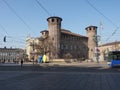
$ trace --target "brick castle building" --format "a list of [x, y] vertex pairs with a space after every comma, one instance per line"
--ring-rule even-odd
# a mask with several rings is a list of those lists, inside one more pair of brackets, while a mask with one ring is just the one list
[[[41, 31], [41, 37], [35, 38], [27, 37], [26, 43], [27, 41], [27, 46], [26, 50], [29, 57], [29, 60], [32, 56], [34, 51], [34, 55], [37, 60], [38, 55], [41, 54], [40, 50], [43, 50], [42, 54], [46, 52], [46, 53], [50, 60], [51, 59], [68, 58], [84, 58], [88, 59], [89, 58], [93, 58], [94, 56], [95, 51], [96, 43], [93, 38], [97, 35], [97, 27], [95, 26], [90, 26], [84, 29], [86, 29], [87, 36], [82, 36], [84, 35], [77, 34], [65, 29], [62, 29], [61, 26], [62, 18], [53, 16], [55, 17], [51, 17], [47, 18], [48, 24], [48, 30], [45, 30]], [[41, 47], [43, 49], [41, 49], [37, 47]], [[36, 47], [38, 48], [35, 48]]]

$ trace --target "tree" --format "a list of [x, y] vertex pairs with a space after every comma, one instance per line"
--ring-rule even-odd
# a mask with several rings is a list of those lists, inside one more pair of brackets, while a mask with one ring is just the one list
[[58, 54], [58, 52], [56, 52], [56, 48], [53, 43], [53, 41], [48, 37], [50, 36], [44, 38], [42, 37], [39, 38], [39, 43], [34, 43], [34, 48], [36, 52], [37, 55], [43, 54], [42, 55], [46, 53], [49, 58], [49, 59], [53, 59], [56, 58], [56, 54]]

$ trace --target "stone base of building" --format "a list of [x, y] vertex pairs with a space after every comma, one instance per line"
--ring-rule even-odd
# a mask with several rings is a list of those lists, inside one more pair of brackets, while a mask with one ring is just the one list
[[49, 60], [49, 62], [54, 63], [67, 63], [78, 62], [82, 62], [84, 60], [78, 59], [51, 59], [53, 60]]

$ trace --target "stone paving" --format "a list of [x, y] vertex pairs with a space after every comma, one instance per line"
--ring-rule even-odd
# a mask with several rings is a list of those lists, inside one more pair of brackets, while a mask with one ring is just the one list
[[[21, 70], [19, 66], [14, 67], [11, 69], [10, 70], [10, 66], [0, 66], [0, 90], [120, 90], [120, 68], [106, 68], [106, 66], [102, 64], [103, 65], [99, 64], [97, 67], [97, 64], [93, 64], [93, 66], [92, 68], [92, 64], [87, 64], [86, 68], [85, 66], [71, 65], [64, 66], [66, 65], [53, 65], [49, 66], [47, 63], [46, 66], [42, 64], [42, 67], [41, 65], [25, 67], [25, 65]], [[1, 69], [5, 69], [6, 67], [6, 71]]]

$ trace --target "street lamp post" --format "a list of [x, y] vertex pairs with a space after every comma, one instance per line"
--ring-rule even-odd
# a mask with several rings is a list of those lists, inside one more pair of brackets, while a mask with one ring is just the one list
[[33, 50], [32, 55], [33, 53], [33, 65], [34, 63], [34, 53], [35, 55], [34, 50], [34, 39], [32, 43]]

